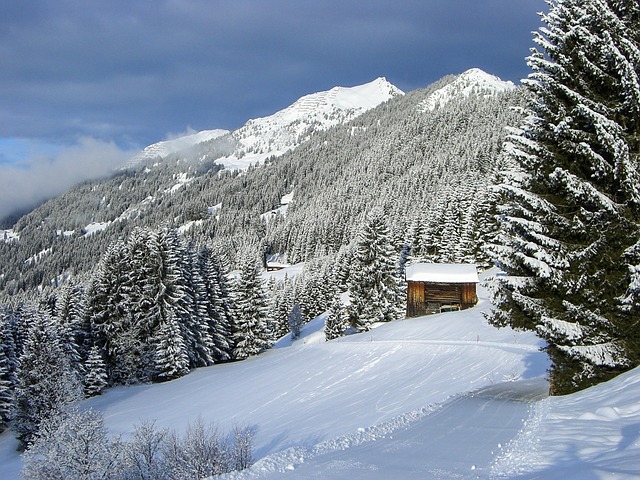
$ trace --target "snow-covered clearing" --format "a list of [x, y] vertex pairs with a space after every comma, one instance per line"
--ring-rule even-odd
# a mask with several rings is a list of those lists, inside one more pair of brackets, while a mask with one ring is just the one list
[[98, 232], [100, 232], [106, 229], [111, 223], [110, 221], [106, 222], [97, 222], [91, 223], [85, 226], [83, 230], [85, 231], [84, 236], [90, 236]]
[[19, 235], [12, 230], [14, 229], [9, 229], [5, 230], [0, 230], [0, 240], [2, 240], [8, 242], [15, 240], [19, 240]]
[[[324, 342], [322, 316], [306, 325], [299, 340], [282, 339], [271, 350], [245, 361], [199, 369], [180, 379], [162, 384], [115, 388], [84, 403], [103, 412], [110, 433], [128, 435], [141, 419], [155, 419], [158, 425], [182, 430], [197, 417], [216, 422], [225, 431], [236, 423], [254, 428], [256, 464], [250, 469], [230, 476], [236, 478], [532, 478], [638, 478], [640, 474], [640, 371], [635, 370], [604, 385], [568, 397], [539, 400], [547, 389], [543, 379], [549, 360], [539, 350], [540, 342], [533, 334], [489, 327], [480, 313], [491, 306], [480, 289], [481, 303], [473, 309], [382, 324], [370, 332]], [[0, 436], [0, 479], [17, 479], [20, 463], [10, 431]]]

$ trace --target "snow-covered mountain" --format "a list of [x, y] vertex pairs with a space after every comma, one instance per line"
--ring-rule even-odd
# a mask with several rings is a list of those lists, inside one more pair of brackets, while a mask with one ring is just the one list
[[363, 85], [351, 87], [335, 87], [329, 90], [304, 96], [288, 107], [270, 116], [250, 120], [241, 128], [233, 132], [232, 136], [238, 140], [238, 148], [234, 154], [219, 161], [227, 167], [240, 168], [273, 155], [281, 154], [303, 142], [315, 131], [325, 130], [335, 125], [348, 122], [361, 114], [398, 95], [403, 95], [402, 91], [387, 81], [383, 76]]
[[515, 84], [509, 81], [503, 81], [499, 77], [489, 74], [478, 68], [474, 68], [466, 71], [459, 75], [450, 83], [434, 92], [417, 107], [424, 112], [430, 112], [437, 108], [441, 108], [455, 98], [466, 97], [473, 93], [479, 95], [493, 96], [500, 92], [516, 88]]
[[[388, 100], [404, 93], [382, 76], [371, 82], [353, 87], [335, 87], [329, 90], [303, 96], [291, 105], [269, 116], [249, 120], [243, 127], [231, 132], [224, 130], [207, 130], [182, 137], [153, 144], [144, 149], [123, 168], [134, 167], [149, 160], [154, 160], [185, 152], [199, 144], [220, 138], [234, 145], [232, 152], [217, 158], [217, 162], [226, 168], [243, 169], [252, 164], [260, 163], [270, 156], [278, 156], [305, 142], [314, 131], [322, 131], [336, 125], [345, 123]], [[434, 92], [416, 107], [421, 111], [429, 112], [442, 107], [455, 98], [465, 98], [472, 94], [492, 96], [515, 87], [512, 82], [503, 80], [474, 67], [460, 74], [450, 83]]]
[[209, 130], [167, 141], [156, 143], [145, 148], [124, 167], [130, 168], [149, 160], [165, 158], [170, 155], [186, 151], [201, 143], [222, 138], [235, 144], [233, 152], [218, 159], [218, 163], [228, 168], [242, 169], [274, 155], [279, 155], [297, 146], [307, 139], [315, 131], [322, 131], [338, 124], [345, 123], [388, 100], [404, 93], [382, 77], [366, 84], [352, 87], [335, 87], [327, 91], [310, 94], [302, 97], [288, 107], [269, 116], [250, 120], [241, 128], [232, 132], [225, 130]]
[[[278, 156], [296, 147], [308, 139], [313, 132], [325, 130], [336, 125], [345, 123], [389, 100], [404, 93], [382, 76], [371, 82], [353, 87], [335, 87], [329, 90], [305, 95], [289, 106], [269, 116], [249, 120], [243, 127], [231, 132], [224, 130], [208, 130], [171, 140], [156, 143], [145, 148], [128, 163], [125, 168], [133, 167], [149, 160], [160, 159], [186, 151], [201, 143], [217, 139], [224, 140], [233, 145], [232, 152], [218, 157], [216, 161], [226, 168], [243, 169], [252, 164], [260, 163], [270, 156]], [[474, 67], [460, 74], [450, 83], [434, 92], [416, 107], [421, 111], [429, 112], [442, 107], [455, 98], [465, 98], [472, 94], [491, 96], [516, 87], [512, 82], [503, 80]]]
[[172, 139], [155, 143], [146, 147], [138, 154], [132, 158], [123, 168], [130, 168], [150, 160], [161, 158], [165, 158], [170, 155], [186, 150], [198, 144], [218, 138], [228, 133], [228, 130], [220, 129], [206, 130]]

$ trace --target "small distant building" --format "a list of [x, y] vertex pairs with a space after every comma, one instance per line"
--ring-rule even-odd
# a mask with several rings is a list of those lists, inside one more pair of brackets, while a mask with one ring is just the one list
[[276, 271], [281, 270], [290, 266], [287, 260], [286, 254], [279, 253], [275, 254], [265, 255], [265, 267], [267, 271]]
[[476, 287], [479, 280], [476, 265], [470, 264], [417, 263], [405, 267], [405, 277], [407, 284], [407, 317], [414, 317], [432, 313], [470, 308], [477, 303]]

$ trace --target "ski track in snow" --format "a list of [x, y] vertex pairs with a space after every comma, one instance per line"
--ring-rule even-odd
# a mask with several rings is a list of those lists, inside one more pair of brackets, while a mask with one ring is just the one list
[[[502, 442], [494, 443], [495, 448], [485, 445], [460, 450], [446, 451], [447, 449], [465, 442], [473, 446], [473, 439], [469, 440], [469, 436], [485, 435], [483, 427], [487, 424], [494, 424], [492, 435], [506, 443], [519, 433], [521, 425], [528, 425], [532, 410], [530, 403], [545, 397], [548, 387], [545, 381], [535, 379], [531, 381], [500, 384], [482, 388], [474, 392], [456, 395], [440, 403], [427, 406], [395, 417], [389, 421], [366, 428], [360, 428], [355, 432], [322, 442], [310, 448], [293, 447], [258, 460], [251, 468], [241, 472], [234, 472], [223, 477], [236, 480], [244, 479], [307, 478], [364, 478], [393, 478], [400, 474], [404, 478], [488, 478], [508, 471], [498, 462], [492, 460], [502, 449]], [[370, 442], [377, 442], [372, 448], [376, 451], [398, 454], [404, 448], [403, 457], [419, 457], [408, 470], [396, 471], [373, 457], [368, 451]], [[443, 423], [449, 426], [450, 418], [461, 418], [460, 426], [452, 425], [450, 430], [441, 428]], [[414, 452], [416, 447], [425, 451]], [[502, 457], [509, 458], [508, 452]]]

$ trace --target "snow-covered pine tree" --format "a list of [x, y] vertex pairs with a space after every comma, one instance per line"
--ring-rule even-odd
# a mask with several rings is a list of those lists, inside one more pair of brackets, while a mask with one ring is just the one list
[[129, 334], [132, 328], [133, 306], [131, 300], [133, 296], [130, 276], [127, 267], [135, 262], [130, 256], [123, 241], [119, 241], [110, 245], [101, 259], [87, 290], [87, 310], [96, 342], [106, 353], [105, 360], [109, 374], [115, 382], [125, 382], [134, 376], [138, 366], [138, 361], [134, 354], [139, 349], [139, 342], [135, 335]]
[[203, 284], [202, 294], [204, 295], [204, 305], [206, 309], [206, 316], [210, 337], [212, 342], [211, 349], [211, 355], [214, 362], [226, 361], [231, 358], [231, 340], [229, 310], [229, 299], [225, 297], [221, 284], [221, 277], [225, 277], [229, 272], [219, 270], [223, 267], [213, 250], [207, 246], [203, 246], [198, 253], [197, 264]]
[[153, 341], [155, 348], [155, 365], [156, 377], [161, 380], [170, 380], [185, 375], [189, 370], [189, 358], [179, 322], [172, 311], [168, 311], [161, 321], [158, 331]]
[[267, 327], [268, 311], [268, 302], [264, 291], [257, 258], [250, 253], [245, 253], [241, 259], [240, 272], [236, 282], [235, 302], [236, 310], [236, 331], [234, 335], [234, 347], [233, 356], [237, 359], [244, 359], [250, 356], [255, 355], [268, 348], [270, 344]]
[[104, 360], [100, 349], [97, 345], [90, 349], [88, 357], [85, 363], [85, 372], [84, 387], [85, 395], [88, 397], [99, 395], [108, 387], [108, 377]]
[[294, 340], [299, 337], [301, 332], [301, 328], [303, 324], [303, 318], [302, 311], [300, 305], [296, 303], [291, 310], [288, 316], [288, 323], [289, 329], [291, 333], [291, 339]]
[[329, 315], [326, 320], [324, 330], [325, 337], [327, 341], [337, 338], [344, 335], [344, 332], [347, 326], [348, 320], [344, 312], [345, 307], [341, 300], [339, 295], [336, 295], [331, 305]]
[[71, 281], [58, 289], [55, 305], [55, 317], [59, 324], [62, 345], [65, 350], [73, 368], [80, 374], [83, 375], [83, 364], [87, 357], [91, 342], [91, 329], [88, 317], [85, 312], [85, 301], [83, 287], [78, 283]]
[[[190, 243], [184, 247], [177, 245], [179, 269], [180, 273], [178, 282], [182, 287], [182, 294], [176, 303], [175, 307], [186, 349], [190, 362], [190, 369], [214, 364], [212, 355], [214, 346], [210, 333], [208, 316], [206, 287], [199, 271], [197, 254], [194, 243]], [[176, 243], [179, 243], [176, 236]]]
[[369, 330], [371, 324], [375, 322], [391, 321], [399, 318], [402, 311], [399, 304], [400, 298], [396, 265], [397, 255], [391, 242], [390, 237], [383, 210], [375, 207], [368, 215], [366, 221], [359, 234], [352, 264], [352, 269], [350, 275], [350, 289], [352, 302], [350, 309], [351, 320], [357, 328], [364, 331]]
[[513, 130], [505, 149], [512, 168], [504, 174], [503, 199], [499, 212], [502, 232], [492, 250], [497, 262], [509, 275], [494, 285], [494, 301], [497, 306], [492, 315], [493, 324], [536, 330], [547, 342], [552, 365], [550, 376], [552, 394], [568, 393], [607, 379], [640, 363], [640, 327], [637, 320], [640, 308], [637, 300], [629, 297], [637, 282], [636, 266], [640, 264], [639, 249], [633, 247], [640, 237], [640, 176], [638, 170], [640, 147], [640, 5], [636, 2], [609, 0], [550, 0], [550, 13], [542, 16], [544, 24], [533, 38], [541, 49], [534, 49], [528, 61], [532, 71], [525, 83], [530, 98], [527, 120], [521, 128]]
[[288, 319], [289, 313], [293, 306], [293, 284], [285, 273], [285, 277], [281, 282], [277, 282], [272, 293], [273, 297], [271, 312], [271, 317], [273, 324], [273, 329], [274, 339], [280, 338], [289, 332]]
[[12, 427], [17, 434], [22, 446], [26, 447], [34, 438], [42, 422], [49, 417], [56, 414], [64, 407], [82, 398], [81, 385], [76, 373], [72, 368], [63, 348], [54, 322], [49, 315], [33, 310], [31, 314], [31, 324], [22, 354], [19, 358]]
[[17, 360], [15, 350], [15, 344], [12, 333], [13, 314], [7, 309], [0, 312], [0, 432], [4, 430], [8, 425], [13, 407], [13, 391], [16, 378]]
[[8, 363], [4, 350], [0, 350], [0, 432], [4, 431], [9, 422], [13, 406], [13, 386], [10, 380], [9, 381], [10, 373]]

